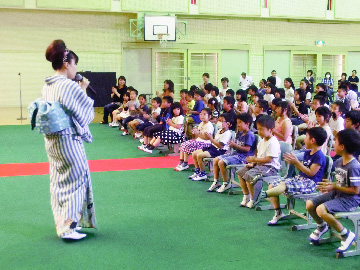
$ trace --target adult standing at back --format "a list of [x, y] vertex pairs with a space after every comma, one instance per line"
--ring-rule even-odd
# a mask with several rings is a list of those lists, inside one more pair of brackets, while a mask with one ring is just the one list
[[333, 96], [332, 98], [333, 92], [333, 88], [334, 82], [332, 78], [331, 79], [331, 74], [330, 72], [326, 72], [325, 74], [325, 78], [322, 81], [322, 82], [326, 87], [326, 94], [329, 99], [330, 103], [334, 102], [333, 101]]
[[91, 228], [95, 228], [96, 224], [92, 188], [88, 163], [85, 152], [83, 141], [88, 142], [92, 142], [92, 136], [88, 126], [94, 118], [93, 100], [86, 95], [86, 89], [89, 84], [88, 80], [84, 78], [80, 85], [71, 80], [75, 79], [78, 57], [74, 52], [66, 48], [64, 41], [60, 40], [54, 40], [48, 47], [46, 51], [46, 59], [50, 61], [55, 72], [54, 76], [47, 77], [42, 92], [42, 98], [45, 102], [54, 103], [60, 103], [61, 109], [65, 111], [69, 118], [70, 127], [51, 133], [44, 134], [45, 140], [45, 146], [50, 165], [50, 188], [52, 209], [56, 226], [57, 235], [62, 238], [75, 239], [81, 239], [87, 235], [76, 232], [82, 227]]
[[[277, 88], [281, 87], [281, 80], [277, 75], [277, 74], [276, 70], [272, 70], [271, 75], [267, 80], [272, 83], [277, 87]], [[274, 81], [274, 79], [275, 79], [275, 84], [273, 83]], [[273, 80], [272, 78], [274, 78]]]
[[239, 82], [239, 86], [240, 86], [242, 90], [246, 90], [250, 87], [249, 86], [253, 84], [253, 80], [251, 76], [248, 75], [244, 72], [242, 72]]
[[112, 90], [111, 97], [113, 100], [111, 103], [104, 106], [104, 112], [103, 121], [100, 122], [100, 124], [108, 124], [108, 117], [110, 114], [111, 119], [111, 123], [113, 121], [112, 117], [112, 112], [117, 109], [122, 105], [123, 99], [124, 94], [127, 92], [126, 79], [124, 76], [119, 76], [118, 81], [118, 86], [112, 87]]
[[353, 90], [357, 95], [358, 96], [359, 96], [358, 89], [359, 78], [356, 76], [357, 72], [358, 71], [354, 70], [352, 72], [352, 76], [349, 76], [348, 80], [350, 83], [350, 90]]
[[314, 82], [315, 80], [313, 76], [313, 72], [312, 70], [308, 70], [307, 72], [307, 76], [303, 78], [308, 81], [308, 85], [307, 88], [309, 88], [305, 91], [312, 93], [313, 93], [314, 86]]

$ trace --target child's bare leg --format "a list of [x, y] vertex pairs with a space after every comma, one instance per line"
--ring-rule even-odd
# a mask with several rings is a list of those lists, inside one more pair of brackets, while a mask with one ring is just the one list
[[149, 137], [145, 136], [144, 136], [143, 140], [144, 138], [143, 142], [146, 146], [149, 142]]
[[183, 156], [184, 162], [188, 162], [189, 154], [187, 153], [183, 153]]
[[318, 215], [316, 209], [311, 200], [308, 200], [306, 203], [306, 208], [309, 213], [313, 218], [317, 224], [321, 224], [323, 221]]
[[220, 171], [218, 163], [220, 162], [220, 161], [217, 156], [213, 161], [213, 165], [214, 179], [217, 179], [218, 181], [219, 175], [219, 171]]
[[280, 207], [279, 199], [279, 195], [284, 193], [286, 191], [286, 187], [285, 183], [280, 183], [278, 186], [274, 187], [271, 185], [269, 185], [268, 189], [266, 192], [267, 196], [270, 197], [271, 202], [274, 208], [275, 209], [279, 209]]
[[242, 178], [239, 174], [238, 176], [239, 182], [241, 187], [244, 194], [244, 195], [248, 195], [249, 194], [249, 190], [247, 186], [246, 181], [242, 179]]
[[319, 217], [326, 222], [329, 226], [333, 228], [338, 232], [341, 233], [344, 228], [343, 226], [332, 214], [328, 213], [328, 212], [324, 204], [320, 204], [316, 209], [317, 216]]
[[223, 182], [227, 182], [228, 180], [228, 176], [225, 162], [223, 160], [219, 160], [219, 164], [218, 162], [219, 167], [223, 180]]
[[197, 162], [200, 169], [200, 171], [204, 172], [205, 170], [205, 164], [203, 160], [204, 158], [211, 157], [210, 153], [209, 152], [200, 150], [199, 154], [197, 156]]
[[156, 140], [156, 139], [157, 138], [153, 137], [150, 142], [151, 145], [153, 145]]
[[160, 137], [157, 137], [153, 143], [151, 144], [155, 147], [156, 147], [160, 144], [161, 140]]
[[197, 150], [193, 152], [192, 155], [195, 167], [195, 168], [199, 168], [198, 159], [197, 161], [198, 157], [198, 153], [199, 154], [201, 150]]

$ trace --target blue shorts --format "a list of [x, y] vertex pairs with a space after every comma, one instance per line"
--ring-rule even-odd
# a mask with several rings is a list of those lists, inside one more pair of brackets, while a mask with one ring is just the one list
[[214, 146], [215, 145], [211, 145], [202, 149], [203, 152], [209, 152], [210, 156], [213, 158], [217, 157], [224, 154], [227, 151], [223, 149], [219, 149]]
[[285, 193], [288, 194], [292, 195], [299, 194], [307, 194], [314, 193], [316, 190], [316, 183], [312, 180], [311, 179], [299, 176], [295, 176], [295, 177], [283, 179], [278, 179], [271, 183], [272, 186], [275, 187], [282, 183], [285, 183], [286, 189]]
[[230, 165], [245, 164], [246, 162], [245, 160], [247, 156], [246, 154], [225, 154], [220, 156], [219, 155], [218, 159], [223, 161], [226, 165]]
[[354, 196], [349, 195], [345, 196], [342, 196], [337, 192], [333, 190], [328, 193], [323, 194], [311, 199], [316, 209], [319, 205], [324, 204], [324, 205], [329, 213], [333, 214], [337, 212], [349, 212], [356, 211], [358, 207], [358, 203]]

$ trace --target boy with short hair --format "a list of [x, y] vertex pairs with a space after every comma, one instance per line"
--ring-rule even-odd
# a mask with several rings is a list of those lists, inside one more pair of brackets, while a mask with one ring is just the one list
[[236, 131], [236, 113], [233, 108], [234, 108], [234, 105], [235, 101], [233, 97], [227, 96], [225, 98], [224, 96], [223, 107], [223, 112], [229, 114], [231, 118], [230, 123], [231, 123], [230, 130]]
[[240, 206], [251, 208], [259, 202], [262, 184], [262, 181], [258, 181], [254, 186], [250, 184], [257, 175], [270, 176], [277, 175], [280, 168], [279, 157], [281, 153], [279, 141], [277, 139], [272, 133], [275, 126], [275, 121], [269, 115], [264, 115], [258, 119], [258, 135], [262, 138], [257, 145], [256, 156], [249, 156], [245, 159], [248, 164], [237, 172], [240, 184], [244, 194], [244, 196]]
[[344, 129], [344, 121], [343, 117], [342, 117], [345, 112], [345, 104], [340, 101], [335, 101], [331, 106], [331, 117], [329, 121], [329, 125], [333, 135], [335, 137], [337, 132], [338, 132]]
[[346, 113], [345, 118], [344, 125], [345, 129], [354, 129], [360, 132], [360, 111], [356, 111], [354, 110]]
[[[250, 114], [246, 113], [241, 114], [237, 115], [237, 125], [238, 131], [236, 135], [236, 141], [230, 141], [229, 146], [235, 150], [232, 154], [226, 154], [216, 157], [213, 161], [214, 181], [210, 188], [206, 191], [211, 192], [218, 188], [216, 192], [221, 193], [227, 190], [231, 187], [231, 183], [228, 182], [228, 176], [226, 166], [230, 165], [241, 164], [245, 164], [245, 158], [254, 154], [256, 148], [255, 141], [255, 135], [250, 131], [250, 127], [252, 122], [252, 118]], [[222, 178], [223, 182], [221, 186], [218, 180], [220, 171]]]
[[207, 83], [209, 84], [206, 84], [204, 88], [205, 96], [204, 95], [203, 100], [204, 104], [207, 104], [208, 100], [212, 97], [210, 92], [211, 92], [212, 87], [213, 89], [213, 85], [211, 83]]
[[253, 96], [258, 92], [258, 88], [255, 85], [251, 85], [247, 90], [248, 96], [249, 94], [248, 101], [247, 103], [250, 104], [254, 104], [253, 101]]
[[262, 99], [263, 100], [258, 100], [254, 107], [254, 114], [256, 118], [254, 122], [253, 129], [254, 129], [253, 132], [256, 132], [257, 130], [257, 123], [258, 119], [264, 115], [268, 108], [268, 102]]
[[226, 89], [226, 95], [224, 96], [229, 96], [234, 98], [235, 94], [235, 93], [232, 89], [228, 89], [227, 91]]
[[194, 123], [199, 124], [201, 121], [199, 117], [199, 115], [202, 109], [206, 108], [202, 99], [205, 95], [205, 92], [201, 90], [197, 90], [194, 95], [195, 103], [193, 110], [189, 111], [190, 115], [188, 121], [189, 124]]
[[284, 193], [292, 195], [297, 194], [306, 194], [315, 192], [316, 188], [316, 184], [322, 180], [326, 163], [326, 156], [321, 152], [321, 147], [324, 143], [326, 141], [327, 135], [326, 131], [320, 127], [314, 127], [307, 130], [305, 141], [305, 145], [306, 149], [304, 153], [304, 157], [302, 162], [292, 153], [288, 153], [284, 154], [284, 161], [293, 165], [299, 170], [299, 175], [289, 178], [276, 180], [271, 184], [269, 186], [267, 191], [262, 191], [261, 198], [271, 197], [271, 202], [275, 210], [275, 215], [268, 223], [269, 226], [276, 225], [280, 219], [285, 216], [280, 209], [279, 195]]
[[345, 108], [345, 112], [343, 113], [349, 112], [351, 108], [350, 102], [347, 97], [348, 89], [346, 86], [346, 85], [343, 84], [339, 86], [337, 92], [336, 100], [344, 103]]
[[326, 181], [318, 183], [318, 188], [323, 194], [316, 197], [306, 202], [306, 208], [315, 221], [318, 225], [317, 229], [310, 235], [309, 240], [311, 243], [318, 244], [323, 234], [327, 232], [329, 226], [335, 229], [343, 239], [340, 247], [335, 251], [341, 253], [348, 249], [355, 238], [355, 234], [343, 226], [333, 215], [337, 212], [348, 212], [355, 211], [358, 207], [360, 203], [359, 190], [360, 192], [360, 164], [353, 156], [354, 151], [360, 147], [360, 136], [358, 132], [352, 129], [346, 129], [336, 133], [334, 148], [336, 154], [342, 156], [335, 163], [335, 175], [336, 183]]

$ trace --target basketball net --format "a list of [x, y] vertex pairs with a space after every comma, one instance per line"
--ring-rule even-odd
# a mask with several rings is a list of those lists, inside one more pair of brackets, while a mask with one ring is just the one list
[[166, 48], [168, 40], [168, 38], [169, 34], [161, 33], [163, 34], [157, 34], [158, 39], [160, 42], [161, 49], [162, 48]]

